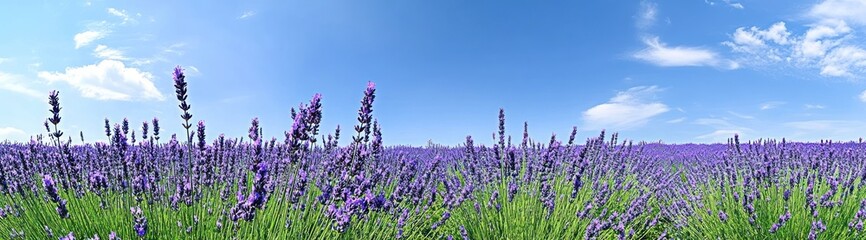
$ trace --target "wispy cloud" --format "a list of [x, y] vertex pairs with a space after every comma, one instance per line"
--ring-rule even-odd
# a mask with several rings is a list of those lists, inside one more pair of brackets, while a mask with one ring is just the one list
[[698, 125], [702, 125], [712, 128], [711, 132], [701, 135], [695, 137], [696, 140], [706, 142], [725, 142], [728, 138], [732, 138], [735, 134], [743, 136], [748, 133], [753, 131], [751, 129], [733, 124], [728, 121], [723, 119], [707, 118], [701, 118], [703, 119], [698, 119], [693, 123]]
[[[737, 2], [734, 2], [730, 0], [722, 0], [722, 4], [723, 2], [725, 6], [731, 7], [737, 9], [744, 9], [744, 7], [741, 3]], [[708, 0], [704, 0], [708, 5], [715, 6], [716, 4], [716, 2], [714, 1]]]
[[122, 9], [108, 8], [107, 11], [110, 14], [121, 18], [123, 21], [122, 23], [124, 24], [128, 22], [133, 22], [134, 24], [136, 20], [129, 15], [126, 11]]
[[132, 60], [131, 64], [136, 66], [140, 66], [147, 65], [157, 62], [171, 62], [170, 58], [172, 55], [179, 56], [183, 55], [185, 52], [184, 50], [187, 44], [183, 42], [178, 42], [180, 43], [175, 43], [168, 46], [162, 47], [160, 51], [150, 57], [143, 58], [139, 58]]
[[669, 110], [668, 106], [660, 102], [654, 100], [656, 94], [663, 90], [655, 86], [641, 86], [631, 88], [625, 91], [619, 92], [607, 102], [602, 104], [597, 105], [583, 112], [583, 120], [588, 129], [594, 129], [609, 128], [619, 130], [625, 130], [639, 127], [645, 124], [652, 118]]
[[866, 131], [866, 122], [860, 121], [838, 120], [812, 120], [808, 121], [797, 121], [784, 123], [783, 125], [792, 129], [792, 133], [791, 137], [797, 139], [812, 139], [853, 140], [862, 137], [862, 133]]
[[728, 111], [728, 113], [739, 118], [746, 119], [754, 119], [754, 116], [747, 115], [738, 113], [733, 111]]
[[739, 63], [721, 58], [718, 54], [713, 51], [704, 48], [698, 47], [677, 46], [671, 47], [660, 41], [658, 36], [644, 38], [644, 42], [646, 48], [634, 54], [634, 58], [659, 66], [664, 67], [704, 66], [716, 67], [726, 69], [735, 69], [739, 68]]
[[28, 96], [37, 98], [41, 98], [47, 96], [47, 92], [42, 92], [38, 91], [28, 84], [22, 76], [12, 74], [3, 72], [0, 72], [0, 89], [9, 91], [14, 92]]
[[93, 50], [93, 55], [99, 58], [105, 59], [120, 60], [128, 60], [128, 58], [124, 56], [123, 52], [119, 50], [107, 47], [108, 46], [103, 45], [99, 45]]
[[765, 102], [760, 104], [759, 107], [760, 110], [767, 110], [776, 108], [785, 104], [786, 104], [786, 102], [778, 101], [768, 101], [770, 102]]
[[238, 15], [237, 19], [245, 19], [256, 15], [257, 13], [254, 11], [249, 10], [244, 12], [239, 16]]
[[674, 124], [675, 123], [680, 123], [686, 120], [685, 116], [680, 118], [674, 119], [666, 121], [666, 123]]
[[730, 0], [722, 0], [727, 6], [738, 9], [744, 9], [744, 7], [741, 3], [737, 2], [734, 2]]
[[656, 22], [657, 14], [657, 6], [655, 3], [645, 0], [640, 2], [640, 9], [637, 16], [636, 25], [639, 29], [645, 29], [651, 26]]
[[201, 75], [201, 71], [196, 67], [191, 65], [184, 67], [186, 71], [185, 74], [187, 74], [189, 76], [199, 76]]
[[75, 48], [78, 49], [91, 43], [96, 40], [101, 39], [107, 36], [108, 32], [104, 30], [89, 30], [87, 31], [81, 32], [77, 34], [73, 37], [75, 44]]
[[1, 64], [12, 61], [12, 59], [10, 58], [6, 58], [0, 57], [0, 64]]
[[172, 44], [167, 47], [164, 47], [162, 51], [163, 53], [167, 53], [179, 55], [183, 55], [185, 51], [181, 50], [186, 46], [186, 43], [180, 42], [181, 43], [176, 43]]
[[27, 135], [23, 130], [12, 127], [0, 127], [0, 140], [14, 140], [23, 141], [26, 139]]
[[164, 100], [164, 96], [158, 91], [153, 82], [154, 77], [151, 73], [142, 71], [136, 68], [126, 67], [123, 62], [115, 60], [103, 60], [97, 64], [66, 68], [65, 72], [38, 72], [39, 77], [46, 80], [50, 83], [57, 82], [64, 82], [78, 89], [83, 97], [91, 98], [101, 100]]
[[866, 5], [866, 1], [858, 0], [826, 0], [812, 6], [806, 15], [815, 19], [821, 20], [828, 19], [837, 19], [861, 25], [866, 25]]
[[825, 109], [826, 107], [822, 105], [816, 104], [804, 104], [804, 108], [807, 109]]
[[711, 143], [719, 143], [727, 141], [727, 139], [733, 138], [736, 135], [744, 136], [744, 130], [721, 129], [720, 130], [716, 130], [710, 133], [698, 136], [695, 139]]

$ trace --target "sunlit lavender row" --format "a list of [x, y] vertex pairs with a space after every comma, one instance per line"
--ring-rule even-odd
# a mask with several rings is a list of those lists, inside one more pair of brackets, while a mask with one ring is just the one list
[[[498, 130], [491, 124], [496, 144], [489, 146], [477, 145], [469, 135], [461, 146], [389, 147], [373, 112], [376, 88], [370, 82], [363, 93], [356, 124], [351, 130], [320, 129], [323, 105], [319, 94], [290, 111], [293, 122], [282, 139], [262, 139], [258, 119], [252, 118], [245, 138], [230, 138], [207, 131], [205, 123], [194, 118], [183, 70], [179, 67], [173, 72], [180, 119], [152, 119], [141, 123], [105, 121], [105, 143], [72, 145], [72, 137], [62, 131], [60, 94], [54, 91], [49, 94], [49, 115], [45, 123], [46, 133], [26, 143], [0, 144], [0, 232], [12, 239], [537, 239], [864, 239], [863, 222], [866, 218], [866, 144], [851, 142], [790, 143], [780, 139], [742, 142], [734, 135], [727, 144], [695, 144], [673, 145], [638, 143], [619, 140], [617, 134], [582, 140], [575, 139], [577, 127], [567, 136], [552, 136], [548, 139], [529, 139], [530, 124], [521, 129], [505, 131], [505, 111], [500, 108]], [[159, 132], [162, 124], [182, 124], [184, 133]], [[513, 138], [508, 132], [523, 132]]]

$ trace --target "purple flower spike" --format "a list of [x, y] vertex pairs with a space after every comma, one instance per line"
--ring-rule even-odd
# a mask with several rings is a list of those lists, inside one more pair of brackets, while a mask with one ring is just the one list
[[177, 65], [173, 72], [174, 88], [175, 86], [177, 100], [180, 102], [179, 107], [183, 112], [181, 116], [185, 122], [182, 126], [188, 130], [191, 126], [188, 121], [193, 117], [189, 112], [191, 106], [186, 101], [188, 97], [187, 92], [187, 86], [188, 84], [185, 80], [185, 76], [181, 67]]
[[147, 232], [148, 228], [147, 220], [144, 215], [140, 207], [133, 207], [130, 209], [134, 219], [134, 224], [133, 228], [136, 233], [138, 237], [144, 237]]
[[75, 240], [75, 238], [73, 232], [69, 232], [68, 235], [64, 236], [59, 238], [59, 240]]
[[54, 181], [51, 176], [46, 174], [47, 175], [43, 175], [43, 185], [45, 189], [46, 193], [51, 201], [58, 204], [56, 210], [59, 216], [64, 219], [69, 217], [68, 215], [68, 211], [66, 207], [66, 200], [62, 199], [59, 195]]

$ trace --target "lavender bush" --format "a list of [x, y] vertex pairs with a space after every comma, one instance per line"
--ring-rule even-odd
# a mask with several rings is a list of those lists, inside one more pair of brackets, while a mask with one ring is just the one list
[[253, 117], [246, 137], [235, 138], [207, 133], [206, 122], [193, 120], [184, 72], [179, 66], [173, 72], [184, 134], [165, 137], [156, 118], [142, 123], [139, 135], [126, 119], [113, 125], [105, 119], [106, 143], [75, 145], [60, 132], [60, 100], [58, 91], [49, 93], [49, 117], [45, 122], [47, 140], [40, 136], [26, 143], [0, 144], [0, 231], [11, 239], [71, 239], [78, 238], [104, 239], [564, 239], [862, 239], [866, 210], [866, 146], [862, 143], [794, 143], [771, 140], [742, 143], [735, 137], [727, 144], [697, 145], [669, 145], [628, 142], [603, 132], [581, 144], [575, 142], [576, 127], [567, 138], [529, 139], [529, 125], [525, 122], [521, 142], [514, 146], [505, 129], [505, 111], [501, 108], [493, 146], [478, 145], [470, 135], [461, 146], [430, 145], [425, 147], [385, 146], [381, 129], [373, 112], [377, 86], [371, 82], [364, 91], [354, 131], [348, 142], [340, 144], [340, 126], [331, 133], [321, 132], [322, 96], [318, 94], [290, 111], [292, 120], [283, 140], [262, 138], [259, 120]]

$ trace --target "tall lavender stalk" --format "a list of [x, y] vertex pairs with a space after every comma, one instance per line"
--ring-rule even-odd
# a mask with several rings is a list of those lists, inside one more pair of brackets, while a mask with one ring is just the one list
[[183, 70], [180, 66], [176, 66], [173, 73], [173, 77], [175, 90], [178, 101], [180, 102], [179, 107], [183, 112], [181, 118], [185, 121], [182, 125], [187, 131], [187, 139], [190, 136], [189, 131], [190, 125], [189, 120], [193, 117], [189, 112], [191, 105], [187, 103], [187, 86], [188, 84], [185, 80], [185, 76]]
[[375, 83], [369, 81], [367, 87], [364, 93], [364, 96], [361, 102], [361, 107], [359, 110], [357, 121], [358, 120], [359, 124], [355, 126], [355, 129], [357, 134], [354, 138], [355, 142], [358, 143], [364, 142], [365, 143], [369, 141], [369, 137], [371, 128], [372, 116], [372, 105], [375, 98]]
[[64, 134], [58, 129], [58, 125], [61, 121], [60, 112], [61, 108], [59, 104], [59, 91], [53, 90], [49, 92], [49, 105], [52, 107], [48, 110], [52, 115], [46, 120], [54, 125], [53, 132], [49, 131], [49, 135], [55, 140], [55, 143], [59, 150], [60, 144], [60, 137]]
[[187, 174], [192, 172], [191, 164], [192, 166], [192, 136], [190, 133], [190, 126], [191, 128], [190, 120], [192, 116], [189, 111], [191, 107], [191, 105], [187, 103], [187, 87], [188, 83], [185, 81], [185, 77], [183, 70], [180, 66], [176, 66], [173, 73], [174, 84], [177, 100], [180, 102], [179, 107], [184, 113], [180, 115], [184, 122], [182, 125], [186, 131], [185, 137], [187, 145], [187, 162]]

